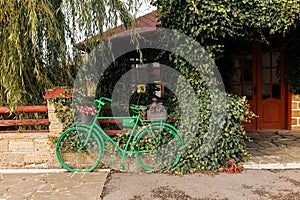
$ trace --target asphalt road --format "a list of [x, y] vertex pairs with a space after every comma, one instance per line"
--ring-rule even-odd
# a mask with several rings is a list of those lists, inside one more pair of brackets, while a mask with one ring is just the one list
[[104, 200], [176, 200], [198, 200], [202, 199], [209, 200], [221, 199], [240, 200], [249, 199], [254, 200], [259, 199], [300, 200], [300, 170], [245, 170], [238, 174], [228, 174], [226, 173], [214, 174], [207, 172], [203, 173], [189, 174], [182, 176], [164, 174], [130, 173], [123, 173], [117, 172], [109, 175], [102, 194]]

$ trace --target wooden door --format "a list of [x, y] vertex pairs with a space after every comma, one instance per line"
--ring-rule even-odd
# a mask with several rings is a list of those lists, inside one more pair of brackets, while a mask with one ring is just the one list
[[286, 114], [285, 109], [285, 91], [283, 72], [283, 68], [284, 70], [282, 59], [283, 51], [280, 47], [280, 40], [274, 40], [270, 46], [258, 44], [256, 45], [257, 65], [256, 63], [257, 75], [257, 115], [258, 113], [257, 129], [285, 129], [285, 118]]
[[268, 46], [256, 42], [246, 45], [244, 43], [241, 52], [235, 57], [234, 68], [234, 73], [232, 79], [232, 83], [233, 93], [242, 96], [246, 96], [252, 111], [258, 115], [258, 117], [249, 123], [244, 123], [246, 130], [253, 130], [282, 129], [286, 128], [286, 123], [285, 118], [286, 114], [285, 103], [285, 87], [283, 81], [283, 70], [284, 68], [282, 60], [283, 51], [280, 47], [280, 44], [275, 41], [272, 45]]

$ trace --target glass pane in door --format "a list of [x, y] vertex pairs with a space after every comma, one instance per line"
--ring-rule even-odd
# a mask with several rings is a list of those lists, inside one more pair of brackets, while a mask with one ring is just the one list
[[253, 85], [252, 62], [252, 52], [250, 51], [246, 51], [242, 53], [242, 55], [237, 56], [234, 61], [234, 72], [232, 78], [232, 93], [233, 93], [239, 96], [246, 96], [248, 100], [252, 100], [253, 90]]
[[237, 94], [235, 95], [241, 96], [242, 94], [242, 89], [241, 85], [235, 85], [234, 84], [232, 93]]
[[280, 67], [279, 69], [277, 68], [272, 68], [272, 83], [280, 83]]
[[262, 64], [263, 68], [270, 67], [270, 52], [266, 51], [264, 53], [263, 51], [262, 58]]
[[281, 79], [280, 70], [280, 54], [278, 50], [270, 48], [271, 47], [265, 47], [263, 52], [262, 55], [262, 74], [261, 78], [262, 84], [262, 99], [274, 98], [279, 99], [280, 99], [280, 83]]
[[267, 85], [263, 85], [262, 88], [262, 99], [266, 99], [271, 97], [271, 88], [269, 84]]
[[245, 95], [248, 100], [252, 100], [252, 97], [254, 90], [252, 85], [245, 85], [244, 88], [244, 90], [242, 95], [243, 95], [244, 97]]
[[271, 69], [269, 68], [264, 68], [262, 71], [262, 83], [265, 84], [266, 83], [270, 83], [271, 82], [270, 73]]
[[251, 83], [252, 83], [252, 68], [248, 69], [244, 69], [244, 82]]

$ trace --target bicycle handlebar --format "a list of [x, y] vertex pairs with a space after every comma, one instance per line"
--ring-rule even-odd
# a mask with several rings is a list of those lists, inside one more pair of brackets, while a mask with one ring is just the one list
[[[112, 101], [110, 98], [102, 97], [98, 100], [94, 100], [94, 104], [97, 110], [102, 106], [106, 105], [105, 104], [103, 101], [113, 102]], [[133, 112], [138, 113], [141, 111], [143, 111], [147, 110], [147, 106], [137, 105], [131, 105], [130, 108]]]
[[105, 97], [102, 97], [98, 100], [101, 101], [103, 104], [102, 100], [109, 101], [107, 102], [111, 102], [113, 101], [109, 98]]
[[108, 98], [104, 97], [102, 97], [98, 100], [94, 100], [94, 104], [96, 108], [97, 109], [101, 108], [100, 107], [105, 105], [106, 104], [102, 101], [104, 100], [110, 102], [112, 102], [112, 100]]

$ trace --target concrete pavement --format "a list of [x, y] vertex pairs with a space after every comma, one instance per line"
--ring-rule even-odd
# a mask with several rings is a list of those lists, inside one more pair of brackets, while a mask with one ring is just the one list
[[64, 170], [53, 170], [0, 170], [0, 200], [38, 200], [42, 199], [49, 200], [61, 200], [65, 199], [78, 200], [94, 200], [101, 199], [101, 194], [109, 172], [108, 170], [100, 170], [96, 172], [88, 173], [71, 173]]

